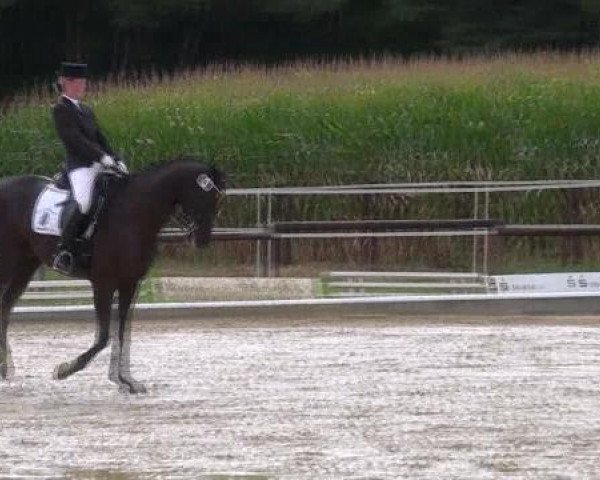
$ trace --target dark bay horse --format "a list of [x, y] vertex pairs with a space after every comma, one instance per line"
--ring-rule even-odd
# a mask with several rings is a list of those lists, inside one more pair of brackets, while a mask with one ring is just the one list
[[[111, 199], [107, 210], [99, 222], [93, 239], [93, 253], [88, 277], [92, 284], [97, 322], [96, 338], [92, 346], [72, 361], [59, 364], [54, 373], [56, 378], [63, 379], [84, 368], [94, 356], [108, 345], [110, 337], [110, 318], [114, 295], [118, 291], [118, 341], [113, 342], [109, 379], [132, 393], [145, 392], [144, 386], [133, 379], [129, 371], [130, 310], [140, 282], [147, 273], [153, 259], [160, 230], [178, 206], [191, 223], [193, 239], [198, 247], [209, 242], [220, 199], [225, 190], [225, 178], [216, 167], [209, 167], [190, 159], [181, 159], [157, 166], [130, 177], [126, 184]], [[10, 312], [38, 267], [43, 263], [51, 265], [58, 237], [34, 234], [31, 229], [32, 210], [38, 194], [50, 181], [45, 178], [34, 176], [8, 177], [0, 182], [0, 378], [6, 379], [11, 361], [7, 338]]]

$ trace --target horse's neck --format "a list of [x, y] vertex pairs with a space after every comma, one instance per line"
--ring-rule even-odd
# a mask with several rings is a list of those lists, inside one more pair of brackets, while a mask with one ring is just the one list
[[159, 230], [166, 222], [173, 212], [181, 191], [182, 182], [185, 177], [185, 173], [178, 169], [168, 166], [163, 170], [159, 170], [146, 175], [140, 176], [138, 180], [140, 187], [144, 193], [145, 198], [145, 202], [151, 210], [152, 223], [153, 229]]

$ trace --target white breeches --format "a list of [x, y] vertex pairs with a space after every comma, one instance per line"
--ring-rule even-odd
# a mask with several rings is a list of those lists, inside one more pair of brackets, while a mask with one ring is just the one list
[[92, 197], [96, 178], [101, 169], [100, 164], [95, 163], [90, 167], [83, 167], [72, 170], [68, 174], [74, 198], [78, 205], [81, 213], [86, 214], [88, 213], [91, 207]]

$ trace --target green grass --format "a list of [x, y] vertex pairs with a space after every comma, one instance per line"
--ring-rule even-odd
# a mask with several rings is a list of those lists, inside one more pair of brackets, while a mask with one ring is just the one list
[[[230, 172], [239, 185], [253, 186], [452, 179], [514, 179], [588, 177], [598, 174], [600, 118], [600, 57], [592, 54], [586, 57], [558, 56], [511, 56], [462, 62], [424, 60], [410, 64], [390, 60], [374, 63], [337, 64], [323, 67], [301, 64], [268, 72], [254, 68], [227, 74], [203, 71], [183, 73], [171, 81], [105, 83], [88, 98], [117, 150], [122, 151], [134, 170], [156, 160], [186, 152], [213, 158]], [[2, 114], [0, 136], [0, 174], [39, 172], [50, 174], [59, 167], [63, 151], [52, 128], [49, 111], [52, 98], [32, 95], [27, 101]]]

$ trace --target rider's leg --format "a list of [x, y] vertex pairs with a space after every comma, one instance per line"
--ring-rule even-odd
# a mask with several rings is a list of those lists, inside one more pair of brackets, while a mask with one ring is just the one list
[[99, 171], [96, 165], [88, 168], [79, 168], [69, 172], [69, 178], [74, 198], [78, 207], [72, 214], [63, 228], [62, 236], [59, 245], [59, 252], [55, 259], [54, 267], [67, 272], [71, 271], [73, 264], [73, 257], [76, 241], [82, 232], [82, 223], [86, 218], [91, 206], [94, 184]]
[[[61, 258], [64, 251], [71, 254], [74, 252], [75, 242], [81, 230], [80, 226], [82, 221], [85, 216], [77, 207], [67, 220], [63, 228], [60, 242], [58, 248]], [[70, 255], [66, 255], [67, 258]]]

